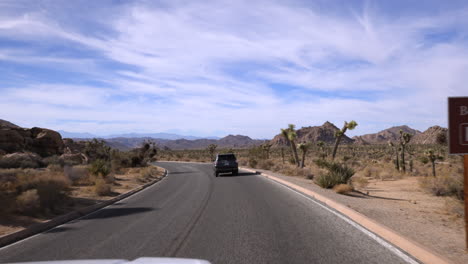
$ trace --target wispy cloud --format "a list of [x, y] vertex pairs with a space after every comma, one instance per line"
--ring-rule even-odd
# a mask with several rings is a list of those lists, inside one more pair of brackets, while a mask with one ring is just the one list
[[[74, 5], [75, 13], [62, 2], [38, 5], [12, 1], [8, 2], [0, 13], [0, 70], [0, 82], [2, 117], [28, 126], [37, 125], [69, 130], [108, 134], [118, 132], [141, 131], [196, 131], [200, 136], [215, 133], [241, 133], [256, 137], [270, 137], [289, 123], [305, 126], [319, 124], [327, 120], [340, 123], [355, 118], [360, 124], [354, 134], [373, 132], [391, 125], [407, 124], [422, 130], [433, 124], [445, 125], [446, 96], [466, 94], [465, 84], [468, 80], [468, 6], [449, 6], [442, 12], [435, 12], [429, 5], [411, 9], [396, 5], [383, 7], [367, 2], [360, 4], [326, 2], [287, 4], [283, 2], [211, 1], [190, 2], [172, 1], [156, 4], [140, 1], [118, 5], [102, 2], [91, 10], [82, 5]], [[15, 73], [23, 76], [18, 84]], [[68, 18], [62, 12], [71, 12]]]

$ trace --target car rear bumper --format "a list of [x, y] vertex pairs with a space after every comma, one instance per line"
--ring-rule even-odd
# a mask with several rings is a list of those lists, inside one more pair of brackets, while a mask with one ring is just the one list
[[238, 171], [238, 167], [216, 167], [213, 169], [217, 172], [229, 172]]

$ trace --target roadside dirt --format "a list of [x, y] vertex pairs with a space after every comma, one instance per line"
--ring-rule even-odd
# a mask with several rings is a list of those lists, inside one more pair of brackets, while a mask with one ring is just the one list
[[367, 187], [346, 195], [337, 194], [332, 190], [322, 189], [310, 180], [298, 177], [285, 176], [274, 172], [259, 170], [288, 181], [311, 190], [345, 205], [390, 228], [400, 234], [422, 245], [428, 249], [450, 260], [454, 263], [468, 263], [468, 254], [465, 250], [465, 239], [463, 219], [447, 210], [447, 203], [457, 202], [449, 198], [433, 196], [422, 191], [419, 186], [418, 177], [409, 177], [397, 180], [386, 181], [371, 179]]
[[[108, 200], [138, 187], [150, 181], [157, 179], [161, 179], [164, 173], [164, 169], [155, 166], [157, 173], [150, 178], [144, 179], [141, 177], [143, 168], [128, 168], [122, 169], [122, 173], [116, 174], [114, 183], [112, 186], [112, 193], [108, 196], [98, 196], [94, 190], [94, 186], [72, 186], [70, 189], [69, 197], [68, 201], [61, 206], [58, 211], [64, 214], [80, 208], [96, 204], [102, 201]], [[33, 217], [13, 214], [11, 215], [0, 215], [0, 237], [9, 234], [19, 231], [34, 224], [47, 221], [61, 214], [47, 215], [48, 216]]]

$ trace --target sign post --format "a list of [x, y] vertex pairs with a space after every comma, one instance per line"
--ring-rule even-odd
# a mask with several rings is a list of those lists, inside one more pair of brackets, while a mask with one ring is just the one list
[[463, 155], [464, 167], [464, 192], [465, 214], [465, 226], [466, 248], [468, 251], [468, 97], [448, 97], [448, 114], [449, 132], [448, 136], [449, 142], [449, 154]]

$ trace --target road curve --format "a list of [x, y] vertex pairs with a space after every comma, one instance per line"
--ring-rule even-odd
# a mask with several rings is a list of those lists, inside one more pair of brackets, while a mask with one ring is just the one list
[[406, 263], [403, 259], [342, 219], [310, 200], [274, 182], [260, 176], [241, 171], [239, 176], [226, 176], [215, 178], [209, 164], [158, 162], [157, 165], [166, 168], [170, 174], [160, 182], [132, 196], [83, 218], [71, 222], [17, 243], [0, 249], [0, 263], [11, 262], [75, 259], [94, 259], [101, 258], [124, 259], [133, 259], [144, 256], [151, 257], [185, 257], [205, 259], [215, 263]]

